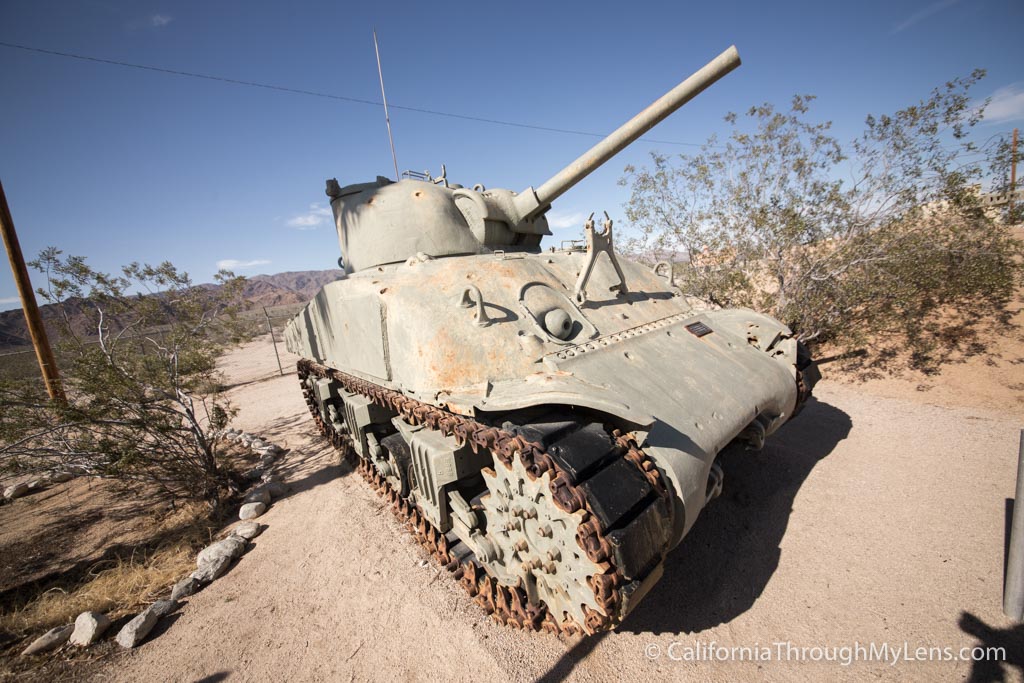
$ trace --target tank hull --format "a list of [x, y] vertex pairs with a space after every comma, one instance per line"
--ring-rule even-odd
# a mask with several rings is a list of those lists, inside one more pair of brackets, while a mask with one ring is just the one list
[[[684, 296], [664, 278], [638, 263], [619, 258], [618, 271], [608, 258], [597, 261], [582, 303], [572, 294], [589, 253], [579, 249], [432, 259], [429, 256], [359, 272], [326, 287], [287, 325], [286, 340], [290, 351], [310, 360], [323, 376], [308, 387], [321, 428], [350, 436], [367, 469], [404, 493], [403, 502], [440, 532], [464, 544], [470, 556], [484, 559], [471, 566], [506, 590], [521, 590], [542, 604], [563, 600], [555, 624], [575, 624], [587, 631], [619, 622], [663, 571], [664, 555], [682, 540], [705, 506], [722, 489], [717, 453], [737, 439], [755, 447], [794, 415], [809, 392], [816, 370], [805, 360], [802, 363], [796, 339], [783, 324], [748, 309], [715, 310]], [[527, 442], [539, 449], [546, 414], [573, 424], [566, 444], [579, 442], [589, 428], [599, 451], [610, 445], [598, 475], [573, 473], [574, 464], [589, 455], [550, 457], [580, 494], [595, 534], [618, 532], [617, 556], [588, 565], [559, 564], [562, 577], [576, 573], [554, 589], [536, 588], [543, 571], [542, 532], [526, 533], [527, 521], [508, 517], [494, 493], [502, 488], [527, 490], [535, 480], [509, 464], [507, 468], [460, 453], [457, 437], [442, 435], [432, 442], [416, 432], [421, 427], [388, 407], [362, 406], [366, 392], [348, 392], [338, 377], [415, 403], [420, 412], [533, 435]], [[632, 587], [613, 615], [580, 586], [589, 586], [608, 561], [643, 566], [642, 575], [616, 580]], [[560, 502], [539, 500], [558, 488], [549, 480], [529, 497], [542, 517], [558, 518], [570, 545], [585, 546], [586, 531], [580, 518], [565, 518]], [[633, 443], [647, 470], [620, 469], [615, 459], [624, 457]], [[384, 409], [379, 417], [356, 417], [356, 410]], [[503, 528], [523, 522], [518, 542]], [[620, 275], [630, 285], [625, 293], [614, 291]], [[621, 487], [630, 502], [610, 504]], [[550, 330], [553, 309], [565, 328]], [[410, 474], [419, 448], [424, 464]], [[395, 454], [396, 443], [414, 455]]]

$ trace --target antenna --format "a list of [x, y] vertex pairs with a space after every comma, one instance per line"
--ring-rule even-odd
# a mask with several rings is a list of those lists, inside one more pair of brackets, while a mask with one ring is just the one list
[[376, 32], [374, 27], [373, 34], [374, 44], [377, 62], [379, 79], [381, 87], [382, 96], [390, 146], [394, 165], [396, 181], [400, 179], [400, 175], [398, 169], [397, 159], [393, 140], [383, 79], [377, 36]]

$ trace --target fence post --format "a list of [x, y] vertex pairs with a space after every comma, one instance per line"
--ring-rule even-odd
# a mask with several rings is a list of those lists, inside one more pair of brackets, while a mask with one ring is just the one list
[[283, 376], [284, 374], [279, 355], [275, 336], [270, 317], [265, 306], [263, 308], [268, 326], [268, 330], [272, 340], [280, 375]]

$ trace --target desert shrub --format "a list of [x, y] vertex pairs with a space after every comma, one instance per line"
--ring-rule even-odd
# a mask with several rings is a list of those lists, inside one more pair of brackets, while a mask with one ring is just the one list
[[235, 478], [212, 437], [212, 431], [225, 424], [232, 410], [218, 391], [217, 359], [226, 347], [242, 339], [237, 316], [242, 280], [225, 271], [217, 275], [219, 287], [194, 286], [188, 276], [166, 262], [157, 266], [129, 264], [117, 276], [95, 270], [81, 257], [67, 256], [50, 247], [31, 265], [45, 275], [46, 285], [37, 292], [44, 302], [58, 307], [57, 349], [67, 402], [47, 400], [38, 382], [7, 380], [0, 382], [0, 468], [7, 473], [72, 469], [98, 476], [154, 485], [171, 497], [204, 500], [216, 508]]
[[637, 233], [629, 249], [653, 262], [673, 253], [689, 256], [676, 266], [676, 280], [686, 292], [720, 306], [751, 306], [783, 320], [807, 343], [827, 342], [848, 350], [870, 343], [877, 348], [898, 348], [903, 354], [879, 354], [875, 358], [908, 358], [915, 367], [932, 368], [949, 352], [972, 340], [976, 325], [1007, 322], [1007, 306], [1021, 279], [1021, 243], [1013, 239], [1000, 216], [982, 209], [977, 183], [1006, 166], [1001, 144], [982, 150], [970, 141], [970, 131], [983, 117], [983, 107], [973, 106], [967, 92], [985, 74], [979, 71], [933, 90], [929, 98], [889, 115], [867, 117], [863, 133], [846, 150], [830, 132], [830, 123], [810, 119], [811, 96], [796, 96], [785, 112], [768, 103], [750, 109], [745, 116], [726, 116], [734, 131], [722, 145], [714, 137], [697, 153], [671, 157], [654, 152], [650, 167], [627, 167], [622, 183], [632, 189], [626, 213]]

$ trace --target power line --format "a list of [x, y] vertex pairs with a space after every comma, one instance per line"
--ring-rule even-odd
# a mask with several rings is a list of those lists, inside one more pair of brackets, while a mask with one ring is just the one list
[[[35, 47], [0, 41], [0, 46], [30, 52], [85, 61], [131, 68], [173, 75], [265, 89], [288, 93], [381, 107], [383, 103], [377, 101], [257, 82], [119, 61]], [[389, 108], [431, 115], [520, 128], [565, 134], [604, 138], [606, 134], [507, 121], [414, 107], [391, 104]], [[673, 141], [645, 138], [639, 138], [643, 142], [681, 146], [702, 147], [699, 143]]]

